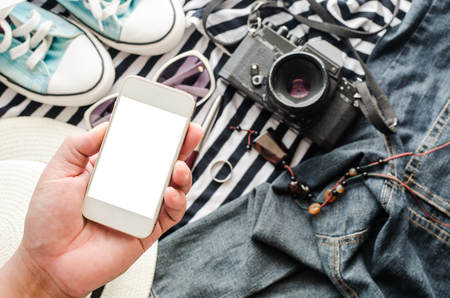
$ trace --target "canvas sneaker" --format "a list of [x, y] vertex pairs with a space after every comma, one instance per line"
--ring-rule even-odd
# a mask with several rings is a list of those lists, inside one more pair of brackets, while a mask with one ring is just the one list
[[89, 32], [84, 30], [77, 25], [51, 12], [23, 0], [1, 0], [0, 5], [0, 81], [8, 87], [33, 100], [43, 103], [62, 106], [79, 106], [91, 104], [104, 96], [110, 89], [114, 81], [115, 72], [110, 55], [97, 39]]
[[179, 0], [64, 0], [57, 0], [61, 5], [65, 7], [76, 20], [87, 27], [93, 33], [104, 43], [109, 46], [118, 50], [139, 55], [157, 55], [165, 53], [172, 49], [179, 42], [183, 35], [185, 27], [185, 16]]

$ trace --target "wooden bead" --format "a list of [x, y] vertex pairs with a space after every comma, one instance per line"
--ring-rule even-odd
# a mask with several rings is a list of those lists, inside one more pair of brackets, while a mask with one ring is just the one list
[[339, 193], [343, 193], [344, 191], [344, 187], [340, 184], [336, 186], [336, 192]]
[[329, 202], [333, 202], [336, 198], [336, 196], [332, 195], [333, 190], [331, 189], [327, 189], [326, 191], [325, 189], [324, 195], [324, 199], [327, 200], [327, 199], [331, 194], [331, 198], [327, 201]]
[[350, 176], [356, 176], [358, 174], [357, 169], [353, 168], [351, 168], [348, 173], [349, 173]]
[[292, 194], [299, 194], [301, 190], [301, 187], [299, 182], [297, 178], [296, 180], [295, 177], [294, 178], [295, 180], [291, 180], [289, 184], [289, 192]]
[[312, 203], [308, 208], [308, 212], [313, 215], [318, 213], [319, 212], [321, 208], [319, 203]]
[[300, 184], [300, 192], [299, 192], [302, 197], [307, 197], [310, 192], [310, 189], [308, 185], [301, 183]]

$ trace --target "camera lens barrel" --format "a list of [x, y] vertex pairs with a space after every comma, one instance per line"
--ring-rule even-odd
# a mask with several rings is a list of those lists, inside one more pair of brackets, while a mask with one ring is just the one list
[[304, 52], [291, 52], [280, 57], [273, 64], [268, 74], [267, 94], [272, 104], [290, 114], [296, 114], [301, 117], [313, 114], [317, 112], [326, 105], [329, 86], [330, 85], [327, 70], [322, 60], [311, 54]]

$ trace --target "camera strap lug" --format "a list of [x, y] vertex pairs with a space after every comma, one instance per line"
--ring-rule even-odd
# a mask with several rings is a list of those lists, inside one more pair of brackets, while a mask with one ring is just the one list
[[[287, 10], [289, 6], [289, 3], [282, 1], [256, 1], [252, 6], [247, 22], [248, 26], [248, 30], [253, 33], [260, 29], [262, 25], [262, 19], [260, 15], [261, 9], [268, 8]], [[208, 37], [216, 44], [222, 46], [230, 46], [240, 42], [239, 40], [232, 42], [223, 42], [218, 40], [211, 34], [207, 28], [206, 23], [209, 16], [219, 5], [226, 0], [211, 0], [206, 6], [203, 13], [202, 20], [202, 24], [205, 32]], [[226, 53], [228, 51], [225, 49]]]
[[256, 11], [257, 17], [255, 18], [249, 17], [247, 21], [248, 31], [254, 35], [255, 35], [257, 31], [261, 28], [262, 22], [262, 21], [259, 15], [259, 10]]
[[251, 13], [249, 14], [252, 14], [256, 12], [259, 12], [259, 10], [262, 5], [264, 1], [258, 1], [254, 3], [252, 8], [251, 9]]

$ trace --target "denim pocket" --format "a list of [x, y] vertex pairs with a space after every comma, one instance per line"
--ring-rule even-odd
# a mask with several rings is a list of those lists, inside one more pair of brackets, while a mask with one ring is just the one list
[[374, 254], [374, 249], [378, 233], [385, 220], [380, 220], [371, 227], [362, 231], [342, 236], [334, 236], [316, 235], [316, 240], [323, 267], [331, 281], [343, 297], [351, 298], [355, 297], [383, 297], [382, 292], [375, 283], [372, 282], [372, 269], [370, 264]]
[[450, 286], [448, 282], [448, 268], [447, 261], [450, 257], [450, 233], [442, 228], [442, 226], [431, 221], [421, 214], [409, 208], [409, 220], [410, 222], [408, 235], [409, 245], [414, 254], [404, 254], [408, 259], [408, 264], [412, 263], [416, 266], [410, 267], [409, 275], [414, 275], [416, 281], [424, 294], [421, 296], [436, 297], [447, 297]]

